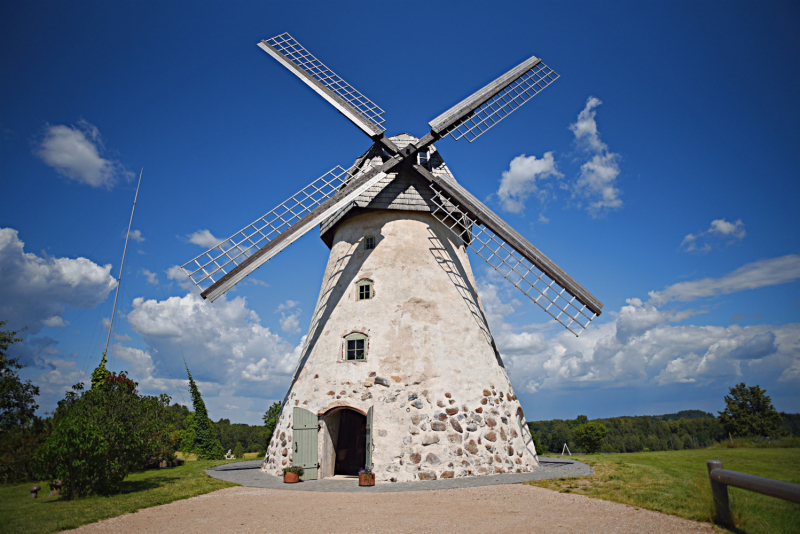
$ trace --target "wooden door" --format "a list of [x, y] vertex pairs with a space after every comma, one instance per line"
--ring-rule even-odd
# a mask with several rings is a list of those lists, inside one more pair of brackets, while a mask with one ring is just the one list
[[319, 428], [317, 415], [305, 409], [293, 407], [293, 454], [292, 465], [303, 467], [304, 473], [300, 480], [316, 480], [318, 477], [318, 432]]
[[366, 449], [365, 466], [372, 469], [373, 465], [372, 458], [372, 454], [374, 446], [373, 443], [373, 407], [370, 407], [367, 414], [366, 431]]

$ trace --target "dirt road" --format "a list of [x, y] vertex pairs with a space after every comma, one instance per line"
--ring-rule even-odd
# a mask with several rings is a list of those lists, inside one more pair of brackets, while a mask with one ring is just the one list
[[714, 532], [710, 525], [578, 495], [561, 493], [531, 486], [515, 484], [509, 485], [429, 491], [375, 494], [363, 493], [304, 492], [238, 487], [224, 489], [213, 493], [144, 510], [82, 527], [69, 533], [121, 532], [264, 533], [410, 533], [447, 532], [488, 534], [493, 533], [540, 532], [588, 533], [603, 532], [648, 534]]

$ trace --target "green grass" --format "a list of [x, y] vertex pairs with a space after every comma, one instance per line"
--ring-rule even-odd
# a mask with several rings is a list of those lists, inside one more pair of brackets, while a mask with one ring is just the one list
[[[714, 512], [705, 460], [721, 460], [725, 469], [800, 484], [800, 448], [717, 448], [693, 450], [581, 456], [576, 458], [594, 467], [596, 475], [575, 479], [561, 479], [533, 482], [529, 484], [564, 492], [570, 492], [627, 504], [699, 521], [711, 521]], [[800, 532], [800, 505], [735, 488], [728, 488], [734, 517], [740, 531], [753, 534], [768, 533], [772, 534]]]
[[29, 490], [33, 483], [0, 485], [0, 531], [7, 533], [49, 533], [72, 528], [146, 508], [196, 496], [236, 485], [209, 477], [204, 472], [209, 468], [228, 461], [188, 461], [182, 466], [173, 468], [152, 470], [133, 474], [126, 478], [121, 494], [105, 497], [94, 497], [69, 501], [56, 497], [46, 497], [50, 489], [45, 482], [36, 483], [42, 487], [38, 499], [29, 499]]

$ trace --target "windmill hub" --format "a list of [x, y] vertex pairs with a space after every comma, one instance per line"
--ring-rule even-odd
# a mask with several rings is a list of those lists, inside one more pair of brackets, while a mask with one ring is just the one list
[[347, 169], [336, 167], [269, 212], [218, 245], [184, 265], [183, 270], [203, 290], [201, 296], [213, 301], [318, 224], [330, 254], [311, 324], [261, 470], [276, 476], [291, 465], [304, 467], [304, 479], [356, 474], [361, 467], [371, 467], [379, 483], [532, 471], [539, 463], [524, 416], [490, 331], [467, 253], [468, 247], [576, 336], [601, 312], [602, 304], [564, 271], [459, 184], [432, 143], [447, 136], [473, 141], [520, 107], [559, 77], [533, 56], [430, 122], [430, 132], [420, 139], [405, 133], [388, 138], [383, 133], [383, 110], [344, 81], [286, 33], [258, 44], [367, 134], [375, 143]]

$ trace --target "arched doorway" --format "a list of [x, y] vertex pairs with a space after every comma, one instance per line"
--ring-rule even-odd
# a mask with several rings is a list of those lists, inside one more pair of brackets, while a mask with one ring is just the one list
[[358, 471], [367, 464], [367, 416], [355, 410], [347, 408], [340, 408], [322, 415], [321, 419], [323, 424], [324, 432], [322, 458], [322, 477], [338, 475], [358, 475]]

